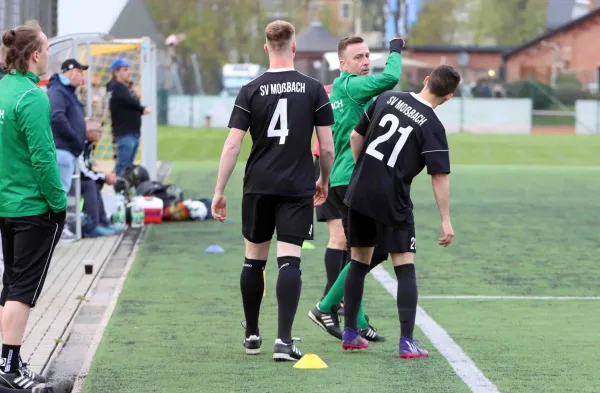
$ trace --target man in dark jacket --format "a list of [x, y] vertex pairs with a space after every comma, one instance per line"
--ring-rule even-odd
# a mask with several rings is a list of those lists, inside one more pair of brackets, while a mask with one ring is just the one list
[[119, 174], [129, 165], [133, 164], [138, 150], [142, 123], [141, 116], [151, 112], [151, 108], [143, 106], [136, 95], [130, 90], [131, 76], [130, 63], [123, 58], [119, 58], [112, 62], [112, 78], [107, 85], [107, 90], [110, 94], [109, 107], [111, 113], [113, 137], [116, 145], [117, 160], [116, 169], [116, 173]]
[[[83, 71], [88, 69], [88, 65], [82, 65], [76, 60], [70, 59], [63, 62], [60, 73], [56, 73], [50, 78], [48, 86], [48, 94], [52, 109], [51, 124], [63, 189], [68, 194], [70, 190], [77, 157], [82, 153], [86, 135], [86, 122], [84, 109], [76, 94], [77, 87], [81, 85], [83, 80]], [[75, 240], [75, 235], [65, 226], [61, 237], [63, 241]]]

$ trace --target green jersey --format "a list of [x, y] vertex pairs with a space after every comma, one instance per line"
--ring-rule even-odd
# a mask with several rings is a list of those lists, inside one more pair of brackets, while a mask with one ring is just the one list
[[392, 51], [389, 56], [383, 73], [376, 75], [356, 75], [343, 71], [333, 82], [330, 99], [334, 114], [335, 123], [332, 127], [335, 153], [335, 157], [330, 179], [330, 187], [347, 186], [350, 182], [355, 163], [352, 154], [350, 144], [350, 135], [364, 113], [377, 95], [394, 88], [399, 81], [401, 72], [401, 54]]
[[66, 209], [67, 201], [66, 194], [63, 190], [57, 161], [55, 145], [51, 128], [51, 109], [49, 99], [45, 91], [38, 86], [39, 77], [29, 72], [24, 75], [18, 72], [12, 72], [5, 75], [0, 81], [0, 154], [0, 217], [22, 217], [62, 211]]

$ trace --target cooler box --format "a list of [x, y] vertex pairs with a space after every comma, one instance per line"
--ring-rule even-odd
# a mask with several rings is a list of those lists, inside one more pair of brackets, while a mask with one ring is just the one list
[[144, 224], [157, 224], [162, 222], [163, 214], [163, 200], [159, 198], [150, 196], [139, 196], [132, 198], [132, 203], [135, 204], [140, 205], [144, 211]]

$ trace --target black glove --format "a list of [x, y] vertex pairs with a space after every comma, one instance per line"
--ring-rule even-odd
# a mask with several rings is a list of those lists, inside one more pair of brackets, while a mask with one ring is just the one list
[[55, 223], [60, 224], [65, 222], [66, 218], [66, 209], [59, 212], [50, 211], [50, 216], [49, 218]]
[[390, 53], [393, 52], [401, 53], [403, 48], [405, 44], [404, 40], [400, 38], [395, 38], [389, 41], [390, 49]]

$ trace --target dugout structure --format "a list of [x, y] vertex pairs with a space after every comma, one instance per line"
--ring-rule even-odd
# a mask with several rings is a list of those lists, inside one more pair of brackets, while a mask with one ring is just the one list
[[[156, 180], [157, 168], [157, 50], [155, 43], [148, 36], [137, 39], [114, 39], [104, 34], [91, 33], [57, 37], [50, 39], [50, 55], [47, 74], [42, 77], [39, 85], [46, 86], [50, 77], [55, 73], [60, 71], [60, 66], [66, 59], [75, 58], [81, 63], [90, 66], [85, 75], [84, 83], [78, 90], [79, 98], [85, 109], [86, 116], [91, 119], [101, 121], [103, 125], [103, 134], [94, 151], [94, 164], [100, 171], [113, 172], [116, 164], [115, 148], [111, 127], [111, 120], [108, 102], [110, 97], [106, 90], [106, 85], [112, 77], [111, 63], [117, 58], [124, 57], [131, 65], [133, 86], [132, 90], [139, 96], [142, 104], [153, 109], [152, 113], [142, 116], [142, 125], [140, 143], [136, 163], [143, 165], [149, 172], [151, 179]], [[79, 167], [77, 164], [72, 186], [69, 196], [69, 207], [70, 219], [75, 221], [75, 231], [78, 239], [81, 239], [81, 218], [79, 212], [81, 204]]]

